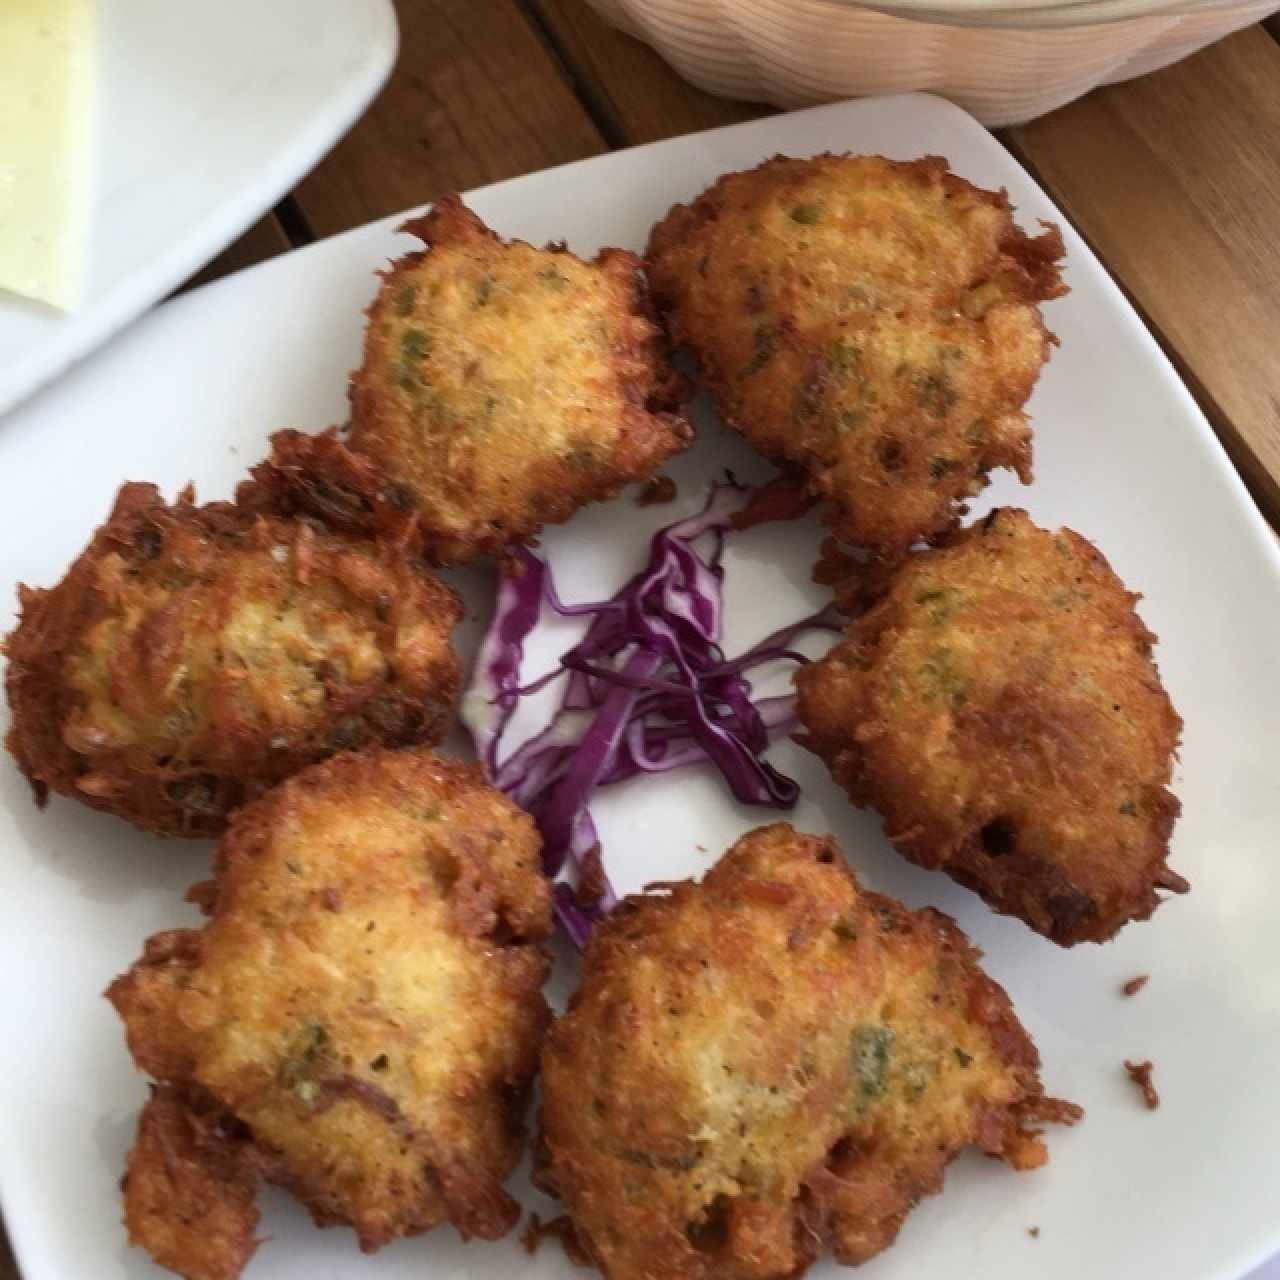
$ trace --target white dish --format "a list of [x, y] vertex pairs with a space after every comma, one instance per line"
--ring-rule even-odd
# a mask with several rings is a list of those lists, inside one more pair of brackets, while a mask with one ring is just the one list
[[[1274, 856], [1280, 805], [1274, 774], [1280, 707], [1280, 554], [1214, 436], [1148, 333], [1080, 239], [1065, 226], [1072, 294], [1047, 311], [1062, 342], [1035, 395], [1037, 484], [1026, 489], [1002, 475], [974, 509], [1016, 502], [1047, 526], [1065, 522], [1097, 540], [1128, 584], [1145, 592], [1142, 615], [1161, 636], [1160, 669], [1188, 725], [1176, 787], [1186, 805], [1170, 861], [1194, 887], [1109, 945], [1062, 952], [942, 877], [911, 868], [888, 849], [873, 818], [852, 812], [815, 760], [787, 742], [772, 757], [805, 788], [792, 820], [803, 829], [835, 832], [869, 886], [952, 912], [978, 944], [1040, 1045], [1047, 1088], [1088, 1108], [1081, 1127], [1050, 1134], [1051, 1165], [1026, 1176], [970, 1156], [952, 1166], [946, 1191], [910, 1216], [897, 1245], [859, 1274], [869, 1278], [922, 1275], [1053, 1280], [1160, 1275], [1163, 1280], [1233, 1280], [1280, 1245], [1273, 1190], [1280, 1182], [1280, 1098], [1273, 1081], [1280, 1050], [1280, 876]], [[192, 478], [205, 498], [225, 497], [276, 426], [321, 427], [340, 418], [375, 268], [407, 246], [390, 219], [274, 261], [167, 304], [19, 413], [0, 431], [0, 597], [8, 610], [13, 580], [52, 584], [104, 515], [120, 480], [151, 478], [171, 493]], [[123, 1242], [117, 1182], [146, 1085], [131, 1067], [116, 1018], [99, 993], [152, 932], [196, 920], [181, 891], [206, 873], [208, 845], [159, 842], [62, 799], [40, 814], [8, 762], [0, 770], [0, 844], [7, 872], [0, 912], [0, 1078], [0, 1190], [26, 1280], [141, 1280], [161, 1274]], [[493, 186], [469, 200], [499, 230], [537, 242], [563, 237], [581, 253], [607, 243], [640, 247], [653, 220], [716, 176], [776, 153], [854, 148], [905, 158], [941, 152], [969, 179], [1009, 189], [1023, 223], [1061, 216], [1001, 147], [958, 109], [924, 96], [842, 104], [632, 150]], [[515, 1241], [462, 1247], [447, 1230], [360, 1259], [349, 1231], [317, 1232], [285, 1196], [270, 1195], [253, 1280], [324, 1280], [432, 1276], [463, 1280], [576, 1276], [554, 1243], [528, 1261]], [[778, 815], [736, 806], [710, 776], [690, 773], [603, 792], [594, 808], [618, 887], [701, 872], [738, 834]], [[628, 499], [590, 510], [544, 538], [565, 596], [599, 596], [635, 567], [648, 531], [700, 501], [700, 485], [724, 463], [753, 479], [769, 471], [738, 442], [708, 426], [695, 452], [671, 468], [681, 487], [675, 506], [639, 509]], [[806, 575], [820, 535], [813, 523], [759, 528], [730, 542], [727, 597], [730, 650], [808, 611], [820, 598]], [[1163, 1107], [1148, 1113], [1120, 1066], [1134, 1056], [1153, 1058]], [[488, 578], [476, 571], [459, 579], [482, 614]], [[1119, 983], [1141, 972], [1153, 980], [1137, 999], [1119, 997]], [[528, 1208], [551, 1208], [521, 1181], [516, 1188]], [[845, 1274], [824, 1263], [814, 1277]]]
[[69, 314], [0, 292], [0, 414], [126, 325], [202, 266], [290, 189], [354, 123], [388, 75], [397, 51], [397, 30], [389, 0], [233, 0], [99, 0], [95, 115], [90, 128], [93, 173], [81, 303]]

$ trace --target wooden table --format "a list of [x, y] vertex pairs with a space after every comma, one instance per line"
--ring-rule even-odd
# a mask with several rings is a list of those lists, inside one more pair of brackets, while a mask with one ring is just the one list
[[[999, 137], [1030, 169], [1102, 259], [1150, 325], [1203, 407], [1267, 517], [1280, 528], [1280, 259], [1274, 229], [1280, 226], [1280, 20], [1246, 30], [1173, 68], [1101, 91], [1031, 124], [1000, 131]], [[280, 205], [194, 279], [196, 284], [435, 197], [610, 150], [765, 115], [771, 108], [713, 98], [685, 84], [647, 48], [605, 27], [580, 0], [399, 0], [403, 51], [387, 89], [350, 135]], [[18, 1273], [0, 1232], [0, 1280], [17, 1280]]]

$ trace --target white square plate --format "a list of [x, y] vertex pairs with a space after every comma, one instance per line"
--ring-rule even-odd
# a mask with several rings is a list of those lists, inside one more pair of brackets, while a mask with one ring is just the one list
[[389, 0], [98, 0], [94, 117], [89, 128], [91, 183], [82, 301], [68, 314], [0, 291], [0, 414], [128, 324], [214, 256], [289, 190], [354, 123], [385, 80], [395, 60], [398, 33]]
[[[1141, 613], [1159, 635], [1158, 662], [1187, 727], [1176, 787], [1185, 805], [1170, 861], [1194, 887], [1109, 945], [1061, 951], [942, 877], [908, 866], [886, 846], [874, 817], [852, 811], [815, 760], [787, 742], [772, 757], [804, 786], [793, 820], [801, 829], [835, 832], [869, 886], [953, 913], [978, 944], [1041, 1047], [1047, 1089], [1087, 1107], [1081, 1127], [1051, 1132], [1048, 1168], [1023, 1176], [974, 1156], [953, 1165], [946, 1190], [909, 1217], [898, 1244], [860, 1273], [869, 1279], [920, 1275], [1055, 1280], [1159, 1275], [1164, 1280], [1233, 1280], [1280, 1245], [1280, 1095], [1275, 1082], [1280, 1056], [1280, 792], [1275, 775], [1280, 733], [1280, 554], [1208, 426], [1147, 332], [1080, 239], [1065, 227], [1072, 294], [1046, 309], [1062, 342], [1034, 396], [1037, 483], [1025, 489], [1002, 473], [975, 509], [1016, 502], [1046, 526], [1066, 523], [1097, 541], [1127, 583], [1146, 593]], [[340, 418], [377, 266], [409, 245], [391, 219], [291, 254], [167, 304], [16, 416], [0, 431], [0, 599], [11, 601], [13, 581], [53, 584], [105, 514], [122, 479], [153, 479], [169, 493], [193, 478], [206, 498], [224, 497], [280, 425], [317, 429]], [[196, 920], [181, 891], [206, 873], [208, 845], [158, 841], [60, 798], [38, 814], [14, 768], [1, 767], [0, 1022], [0, 1189], [27, 1280], [140, 1280], [160, 1274], [123, 1240], [117, 1182], [144, 1092], [102, 991], [154, 931]], [[476, 191], [470, 202], [498, 230], [537, 242], [563, 237], [580, 253], [608, 244], [642, 247], [651, 222], [724, 171], [750, 166], [773, 153], [854, 149], [905, 158], [937, 152], [980, 185], [1008, 188], [1024, 223], [1061, 216], [1001, 147], [966, 115], [939, 100], [917, 96], [836, 105], [611, 155]], [[614, 881], [623, 889], [701, 872], [737, 835], [778, 815], [735, 805], [713, 777], [695, 771], [602, 792], [595, 807]], [[265, 1243], [248, 1273], [259, 1280], [420, 1277], [478, 1280], [577, 1275], [553, 1243], [528, 1261], [515, 1241], [462, 1246], [447, 1229], [362, 1259], [348, 1230], [318, 1232], [284, 1196], [266, 1196]], [[699, 503], [702, 486], [724, 464], [757, 479], [770, 469], [705, 418], [699, 446], [671, 468], [681, 487], [674, 506], [640, 509], [627, 498], [585, 512], [544, 539], [565, 596], [591, 598], [615, 586], [643, 557], [647, 532]], [[807, 521], [756, 529], [731, 541], [728, 562], [729, 651], [809, 611], [821, 597], [807, 579], [820, 531]], [[1120, 1066], [1125, 1057], [1153, 1058], [1163, 1105], [1148, 1113]], [[476, 613], [487, 611], [489, 577], [458, 574]], [[1118, 985], [1139, 972], [1153, 977], [1137, 999], [1121, 998]], [[515, 1188], [529, 1208], [550, 1208], [520, 1180]]]

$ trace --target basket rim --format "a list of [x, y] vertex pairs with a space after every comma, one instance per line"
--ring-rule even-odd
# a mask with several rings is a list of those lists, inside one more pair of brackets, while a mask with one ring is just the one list
[[949, 25], [1017, 27], [1029, 30], [1102, 25], [1144, 18], [1176, 18], [1280, 7], [1280, 0], [1069, 0], [1068, 4], [1059, 0], [818, 0], [822, 4], [838, 8], [872, 9], [894, 16]]

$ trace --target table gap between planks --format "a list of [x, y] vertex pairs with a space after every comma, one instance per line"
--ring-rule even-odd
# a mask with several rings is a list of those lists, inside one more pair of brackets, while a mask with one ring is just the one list
[[[1096, 92], [1035, 122], [999, 131], [998, 136], [1036, 177], [1101, 258], [1154, 331], [1201, 404], [1269, 520], [1280, 526], [1280, 256], [1272, 247], [1280, 216], [1280, 161], [1272, 149], [1280, 124], [1280, 20], [1245, 30], [1173, 68]], [[650, 49], [610, 29], [580, 0], [398, 0], [403, 46], [386, 90], [359, 124], [287, 199], [188, 283], [196, 286], [304, 243], [438, 197], [617, 148], [756, 118], [773, 110], [765, 105], [718, 100], [681, 81]], [[0, 1280], [18, 1280], [18, 1271], [0, 1232]]]

